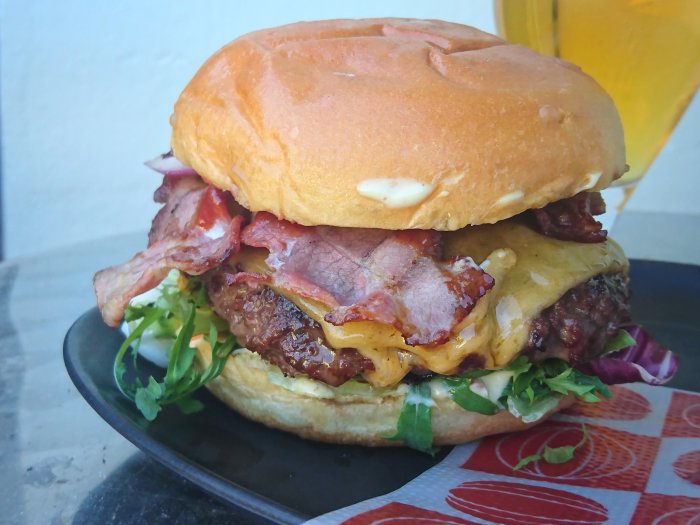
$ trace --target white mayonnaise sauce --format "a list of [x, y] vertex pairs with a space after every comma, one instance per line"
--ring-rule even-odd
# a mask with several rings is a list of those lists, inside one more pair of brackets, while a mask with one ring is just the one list
[[488, 399], [489, 395], [488, 389], [481, 379], [474, 379], [470, 385], [469, 388], [472, 392], [484, 398]]
[[356, 186], [357, 192], [364, 196], [383, 203], [390, 208], [400, 208], [412, 206], [421, 202], [431, 194], [434, 188], [433, 184], [422, 183], [413, 179], [405, 178], [390, 179], [388, 178], [378, 178], [376, 179], [369, 179], [361, 182]]
[[205, 232], [205, 236], [213, 240], [221, 238], [225, 233], [224, 229], [218, 221], [210, 229]]
[[[169, 352], [173, 344], [173, 340], [165, 338], [155, 338], [147, 329], [142, 335], [138, 350], [139, 355], [159, 367], [164, 368], [168, 368], [169, 356]], [[121, 326], [121, 330], [127, 337], [130, 333], [129, 323], [123, 322]]]
[[498, 206], [509, 204], [521, 200], [524, 196], [524, 192], [518, 190], [506, 194], [502, 196], [494, 203]]
[[429, 407], [435, 406], [435, 403], [432, 398], [424, 397], [414, 391], [410, 390], [406, 395], [405, 399], [405, 403], [409, 404], [418, 405], [423, 405]]
[[602, 175], [602, 172], [592, 172], [587, 175], [584, 184], [579, 188], [578, 192], [589, 190], [596, 186], [599, 180]]
[[495, 403], [497, 403], [507, 385], [514, 374], [512, 371], [500, 370], [481, 377], [480, 379], [484, 384], [488, 392], [488, 399]]
[[447, 385], [443, 380], [437, 379], [432, 379], [429, 383], [431, 390], [431, 394], [433, 399], [446, 399], [450, 397], [449, 387]]

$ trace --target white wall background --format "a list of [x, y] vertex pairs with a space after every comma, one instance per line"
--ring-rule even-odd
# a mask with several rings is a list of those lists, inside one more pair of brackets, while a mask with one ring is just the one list
[[[493, 32], [495, 28], [491, 0], [403, 0], [335, 2], [321, 1], [159, 1], [115, 0], [108, 2], [34, 0], [0, 0], [0, 128], [2, 135], [3, 220], [6, 258], [15, 258], [67, 244], [148, 228], [156, 209], [150, 198], [160, 178], [141, 163], [170, 148], [168, 117], [181, 89], [210, 54], [238, 35], [257, 29], [307, 19], [350, 17], [401, 16], [444, 19], [466, 23]], [[629, 209], [700, 214], [700, 100], [695, 101], [629, 204]]]

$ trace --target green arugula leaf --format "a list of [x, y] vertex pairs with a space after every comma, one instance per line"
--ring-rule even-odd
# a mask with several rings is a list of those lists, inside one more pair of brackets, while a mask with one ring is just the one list
[[499, 400], [502, 404], [507, 405], [516, 416], [533, 421], [540, 417], [559, 400], [561, 395], [573, 394], [580, 399], [589, 402], [600, 402], [600, 396], [607, 399], [611, 396], [609, 389], [596, 377], [586, 375], [573, 368], [566, 362], [560, 359], [548, 359], [537, 365], [527, 365], [525, 361], [515, 362], [512, 366], [516, 369], [512, 383], [505, 391]]
[[551, 358], [537, 364], [531, 363], [526, 356], [521, 356], [503, 370], [510, 370], [514, 373], [511, 382], [506, 386], [498, 400], [500, 405], [506, 406], [511, 413], [526, 422], [534, 422], [541, 418], [559, 402], [562, 396], [573, 394], [580, 399], [589, 402], [600, 402], [600, 397], [610, 398], [611, 394], [608, 388], [596, 377], [586, 375], [573, 368], [566, 362], [560, 359]]
[[[178, 286], [177, 277], [169, 276], [159, 289], [161, 296], [147, 304], [129, 305], [124, 317], [132, 326], [131, 332], [118, 351], [113, 368], [115, 379], [122, 393], [132, 400], [147, 421], [153, 421], [165, 405], [173, 404], [186, 414], [201, 411], [205, 405], [191, 396], [195, 391], [222, 373], [228, 357], [236, 345], [235, 339], [231, 334], [221, 344], [218, 340], [220, 331], [228, 327], [208, 306], [202, 281], [191, 277], [184, 289]], [[146, 329], [153, 338], [164, 336], [174, 340], [169, 353], [168, 367], [161, 383], [151, 376], [145, 386], [138, 378], [130, 385], [125, 382], [126, 367], [123, 361], [127, 351], [131, 346], [134, 359], [132, 366], [137, 371], [137, 348]], [[194, 333], [208, 334], [204, 338], [212, 350], [212, 363], [201, 372], [196, 368], [194, 360], [197, 350], [189, 346]]]
[[534, 454], [521, 459], [513, 468], [513, 470], [519, 470], [533, 462], [538, 461], [542, 459], [542, 454]]
[[607, 386], [603, 384], [599, 378], [586, 375], [574, 369], [570, 368], [556, 376], [549, 378], [544, 378], [544, 383], [553, 391], [566, 394], [570, 392], [588, 401], [597, 402], [601, 399], [592, 394], [599, 393], [608, 400], [612, 395]]
[[143, 310], [143, 317], [138, 325], [131, 332], [122, 344], [117, 353], [113, 367], [113, 374], [118, 387], [122, 393], [133, 401], [135, 394], [135, 389], [124, 382], [124, 376], [126, 369], [123, 360], [125, 354], [131, 345], [140, 340], [145, 330], [155, 323], [163, 313], [160, 309], [153, 308]]
[[602, 355], [610, 353], [635, 345], [637, 342], [626, 330], [622, 329], [618, 329], [616, 333], [606, 344]]
[[152, 395], [154, 399], [158, 399], [162, 396], [164, 392], [164, 388], [162, 384], [158, 383], [153, 377], [149, 377], [149, 381], [147, 387], [144, 388]]
[[186, 319], [170, 351], [169, 363], [165, 377], [165, 384], [170, 386], [174, 385], [183, 378], [192, 365], [196, 350], [189, 347], [189, 343], [194, 333], [194, 322], [196, 307], [192, 304]]
[[505, 370], [513, 371], [516, 375], [525, 372], [530, 369], [532, 365], [526, 356], [519, 356], [507, 366], [506, 365]]
[[[489, 383], [488, 376], [496, 371], [489, 370], [473, 370], [456, 377], [443, 377], [452, 400], [466, 410], [487, 415], [494, 415], [504, 407], [515, 416], [528, 423], [537, 421], [556, 406], [564, 396], [571, 394], [587, 402], [599, 402], [601, 398], [609, 399], [612, 394], [599, 378], [583, 374], [561, 359], [551, 358], [537, 364], [530, 362], [526, 356], [521, 356], [498, 372], [513, 373], [504, 389], [495, 379], [496, 388], [503, 388], [497, 403], [472, 391], [470, 385], [474, 379], [481, 378], [484, 383]], [[416, 385], [412, 385], [403, 407], [395, 435], [387, 439], [401, 439], [415, 449], [432, 452], [432, 430], [430, 426], [430, 402], [418, 404], [415, 400], [420, 398]], [[546, 457], [552, 462], [569, 457], [577, 449], [561, 448], [545, 450]], [[541, 458], [534, 457], [524, 459], [520, 467]], [[429, 386], [425, 384], [423, 393], [430, 393]]]
[[516, 372], [513, 378], [513, 382], [512, 391], [513, 395], [518, 395], [527, 391], [528, 398], [534, 395], [534, 391], [532, 389], [532, 382], [536, 379], [538, 375], [541, 375], [541, 370], [537, 368], [532, 368], [530, 369], [526, 369]]
[[544, 378], [543, 381], [551, 390], [565, 395], [569, 392], [572, 392], [577, 395], [581, 396], [591, 391], [595, 386], [591, 384], [582, 384], [571, 380], [570, 377], [573, 370], [571, 368], [554, 377], [548, 378]]
[[469, 380], [482, 377], [491, 374], [494, 370], [482, 369], [472, 369], [474, 370], [469, 370], [463, 373], [458, 376], [451, 376], [443, 378], [447, 385], [453, 387], [457, 387], [463, 384]]
[[432, 447], [433, 437], [431, 419], [433, 402], [429, 382], [410, 384], [408, 392], [405, 397], [403, 406], [398, 420], [395, 434], [384, 439], [402, 441], [409, 447], [434, 456], [439, 449]]
[[542, 417], [558, 403], [563, 395], [574, 394], [579, 398], [589, 402], [599, 402], [601, 396], [607, 399], [611, 395], [609, 389], [596, 377], [588, 376], [571, 367], [568, 363], [560, 359], [549, 359], [537, 364], [531, 363], [526, 356], [520, 356], [509, 365], [503, 368], [503, 371], [512, 373], [512, 377], [501, 393], [497, 404], [475, 393], [470, 387], [473, 378], [486, 378], [495, 371], [487, 370], [474, 370], [456, 377], [444, 378], [452, 399], [464, 409], [483, 414], [492, 415], [498, 412], [501, 406], [505, 406], [516, 416], [528, 422], [536, 421]]
[[589, 437], [585, 424], [582, 424], [582, 428], [583, 436], [579, 442], [575, 445], [566, 445], [559, 447], [551, 448], [546, 445], [542, 454], [533, 454], [522, 459], [514, 468], [514, 470], [519, 470], [533, 462], [543, 460], [550, 464], [560, 464], [565, 463], [573, 459], [575, 452], [585, 444]]
[[204, 409], [204, 406], [202, 402], [196, 399], [189, 397], [185, 397], [175, 402], [176, 406], [185, 414], [190, 414], [198, 412]]
[[597, 403], [601, 401], [601, 398], [599, 397], [595, 394], [591, 392], [589, 392], [576, 396], [581, 400], [590, 403]]
[[153, 421], [161, 409], [161, 407], [158, 401], [163, 393], [162, 385], [156, 382], [154, 378], [150, 377], [148, 387], [141, 387], [137, 389], [134, 398], [137, 407], [148, 421]]
[[537, 421], [558, 404], [561, 399], [561, 394], [551, 394], [537, 398], [532, 402], [526, 398], [515, 396], [508, 397], [506, 402], [509, 412], [520, 419], [525, 423], [529, 423]]
[[500, 411], [499, 407], [490, 400], [472, 391], [470, 387], [470, 382], [465, 382], [457, 386], [449, 389], [450, 395], [453, 401], [466, 410], [486, 415], [494, 415]]
[[523, 392], [526, 396], [528, 400], [531, 405], [535, 403], [535, 401], [536, 395], [533, 386], [529, 384], [528, 385]]
[[235, 338], [231, 335], [223, 343], [215, 345], [212, 354], [212, 361], [209, 367], [203, 371], [200, 377], [200, 385], [204, 385], [219, 375], [220, 375], [224, 368], [228, 357], [234, 349], [236, 343]]
[[544, 377], [554, 377], [563, 373], [568, 370], [571, 370], [571, 366], [565, 361], [561, 359], [556, 358], [552, 358], [546, 360], [541, 363], [540, 367], [542, 371]]

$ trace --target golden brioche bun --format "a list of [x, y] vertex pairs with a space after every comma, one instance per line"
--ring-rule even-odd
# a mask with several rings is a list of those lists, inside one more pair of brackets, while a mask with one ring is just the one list
[[207, 181], [229, 191], [250, 211], [267, 211], [303, 225], [453, 230], [472, 224], [492, 223], [583, 191], [603, 188], [626, 170], [622, 126], [612, 100], [594, 80], [569, 63], [541, 55], [470, 27], [444, 21], [392, 19], [340, 20], [301, 23], [250, 33], [228, 44], [205, 63], [178, 99], [172, 119], [172, 148], [177, 158], [200, 173]]
[[[296, 434], [304, 438], [334, 443], [374, 446], [397, 446], [403, 443], [384, 439], [394, 433], [404, 399], [404, 393], [392, 392], [382, 395], [346, 395], [324, 398], [306, 388], [293, 391], [270, 381], [270, 374], [282, 376], [278, 368], [265, 362], [256, 354], [247, 350], [238, 350], [228, 358], [222, 374], [205, 386], [227, 405], [249, 419], [262, 423], [267, 426]], [[524, 423], [505, 410], [491, 417], [464, 410], [448, 398], [436, 399], [432, 412], [432, 426], [435, 445], [448, 445], [464, 443], [487, 435], [522, 430], [538, 424], [555, 412], [573, 404], [573, 396], [563, 398], [557, 407], [535, 423]], [[211, 361], [211, 350], [199, 347], [197, 357], [198, 364], [205, 368]], [[319, 389], [328, 390], [324, 384], [318, 384]]]

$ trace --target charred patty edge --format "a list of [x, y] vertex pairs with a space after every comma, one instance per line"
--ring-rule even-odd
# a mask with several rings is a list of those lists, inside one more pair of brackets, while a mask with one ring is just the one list
[[[334, 349], [326, 340], [322, 327], [292, 302], [262, 283], [238, 282], [235, 278], [235, 270], [223, 268], [211, 271], [204, 275], [208, 295], [216, 313], [228, 323], [230, 330], [243, 346], [257, 353], [266, 361], [279, 367], [284, 374], [292, 377], [302, 374], [332, 386], [338, 386], [374, 367], [372, 361], [353, 348]], [[619, 326], [630, 321], [628, 279], [623, 272], [599, 274], [570, 289], [551, 306], [541, 312], [531, 323], [527, 341], [519, 355], [526, 355], [535, 362], [554, 357], [563, 359], [574, 365], [590, 361], [602, 353], [608, 340], [615, 334]], [[483, 368], [484, 356], [468, 355], [459, 367], [460, 371]], [[416, 365], [410, 374], [424, 378], [434, 374]]]

